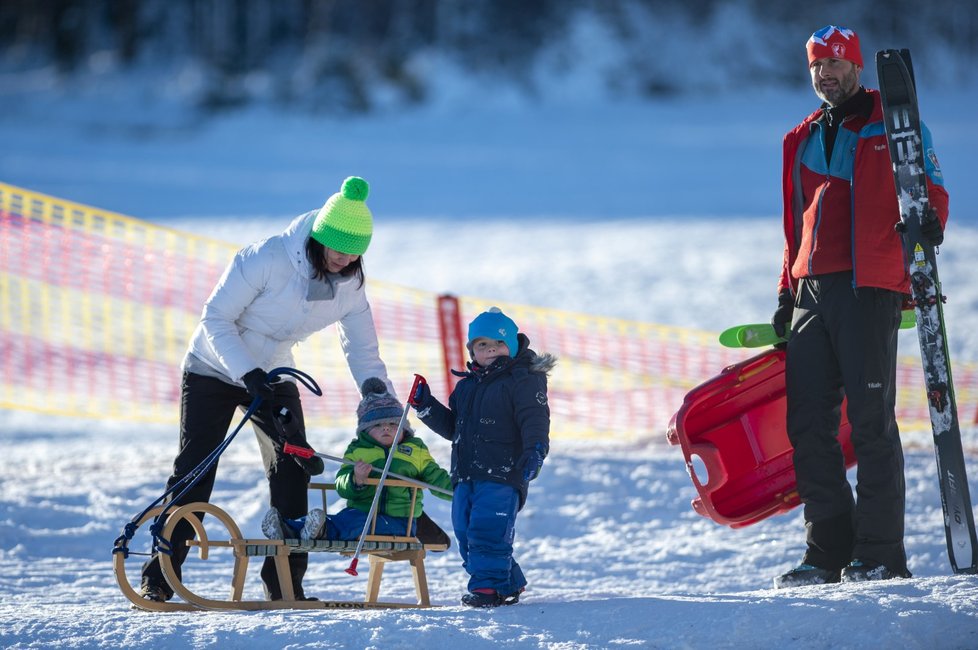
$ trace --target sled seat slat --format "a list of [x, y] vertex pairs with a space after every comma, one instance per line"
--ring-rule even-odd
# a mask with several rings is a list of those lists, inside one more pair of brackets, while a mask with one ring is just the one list
[[[260, 540], [244, 539], [234, 543], [237, 552], [250, 557], [265, 557], [278, 555], [282, 546], [288, 547], [291, 552], [321, 552], [354, 553], [357, 545], [357, 541], [335, 540], [302, 540], [296, 539], [274, 540], [272, 544], [267, 540]], [[430, 550], [435, 551], [446, 550], [446, 545], [425, 545], [416, 541], [365, 541], [361, 551], [363, 553], [382, 551]]]

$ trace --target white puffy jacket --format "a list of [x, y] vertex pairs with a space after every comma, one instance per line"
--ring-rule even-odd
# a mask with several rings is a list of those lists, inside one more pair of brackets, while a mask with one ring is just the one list
[[205, 304], [200, 321], [193, 334], [183, 365], [184, 370], [217, 377], [240, 386], [244, 374], [257, 367], [267, 371], [280, 366], [295, 367], [292, 352], [293, 345], [336, 322], [342, 349], [358, 388], [368, 377], [379, 377], [389, 385], [386, 368], [379, 355], [378, 342], [371, 311], [364, 289], [356, 277], [331, 276], [332, 292], [323, 280], [312, 280], [313, 268], [306, 257], [305, 244], [318, 211], [312, 211], [295, 219], [284, 233], [245, 247], [236, 254]]

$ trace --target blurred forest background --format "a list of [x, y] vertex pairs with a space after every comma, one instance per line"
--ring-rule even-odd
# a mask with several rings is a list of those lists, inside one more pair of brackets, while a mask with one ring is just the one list
[[561, 90], [567, 100], [594, 98], [667, 99], [683, 95], [798, 86], [807, 35], [828, 22], [851, 27], [861, 35], [869, 82], [875, 81], [871, 54], [877, 49], [904, 46], [927, 54], [915, 57], [919, 73], [930, 85], [947, 87], [972, 82], [978, 54], [978, 4], [973, 0], [856, 0], [817, 2], [764, 0], [6, 0], [0, 3], [0, 81], [7, 100], [36, 91], [62, 90], [67, 93], [141, 79], [147, 102], [164, 97], [205, 114], [260, 103], [315, 113], [354, 114], [426, 104], [444, 76], [466, 79], [487, 96], [502, 91], [527, 99], [552, 96], [561, 79], [577, 80]]

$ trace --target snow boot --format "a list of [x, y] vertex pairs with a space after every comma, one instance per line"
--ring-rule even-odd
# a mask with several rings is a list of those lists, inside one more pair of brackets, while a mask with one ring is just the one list
[[[264, 535], [270, 539], [286, 539], [286, 529], [292, 530], [284, 521], [276, 507], [271, 507], [266, 513], [262, 521], [261, 528]], [[290, 537], [294, 535], [294, 533], [290, 533]]]
[[150, 584], [145, 584], [141, 586], [140, 592], [140, 596], [145, 600], [156, 602], [167, 602], [173, 596], [164, 589], [162, 587]]
[[526, 588], [522, 588], [516, 592], [507, 596], [503, 596], [493, 589], [486, 588], [476, 589], [462, 596], [461, 602], [468, 606], [478, 608], [485, 608], [509, 605], [518, 604], [520, 595]]
[[326, 527], [326, 513], [321, 509], [316, 508], [310, 511], [305, 519], [300, 535], [300, 540], [312, 540], [321, 539]]
[[790, 571], [774, 579], [774, 587], [778, 589], [825, 584], [836, 583], [840, 583], [840, 570], [830, 570], [821, 568], [807, 563], [803, 563]]
[[525, 591], [525, 587], [521, 587], [518, 591], [505, 597], [501, 597], [501, 605], [511, 605], [519, 603], [520, 595]]
[[475, 589], [468, 593], [462, 596], [461, 601], [465, 605], [476, 608], [483, 608], [496, 607], [502, 604], [502, 600], [497, 592], [493, 589], [483, 588], [485, 589]]
[[900, 572], [891, 570], [883, 564], [869, 560], [865, 561], [855, 559], [841, 571], [841, 581], [846, 583], [870, 581], [888, 580], [898, 578], [908, 578], [913, 576], [907, 569]]

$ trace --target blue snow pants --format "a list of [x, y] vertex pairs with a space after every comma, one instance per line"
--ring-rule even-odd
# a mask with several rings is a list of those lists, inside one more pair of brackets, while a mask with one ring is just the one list
[[519, 494], [516, 488], [496, 482], [476, 480], [459, 482], [455, 487], [452, 505], [452, 522], [464, 568], [470, 576], [468, 591], [485, 588], [493, 589], [503, 596], [508, 596], [519, 592], [527, 583], [519, 564], [512, 558], [516, 518], [519, 507]]

